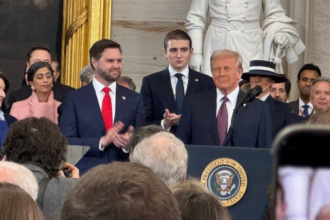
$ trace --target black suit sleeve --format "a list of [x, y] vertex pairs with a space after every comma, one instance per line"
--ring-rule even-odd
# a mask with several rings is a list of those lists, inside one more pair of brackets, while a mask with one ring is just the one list
[[143, 80], [141, 90], [141, 94], [143, 98], [144, 107], [145, 117], [146, 124], [156, 124], [160, 125], [161, 120], [154, 121], [155, 116], [154, 115], [154, 107], [153, 109], [154, 104], [152, 95], [151, 86], [149, 81], [147, 77], [144, 77]]

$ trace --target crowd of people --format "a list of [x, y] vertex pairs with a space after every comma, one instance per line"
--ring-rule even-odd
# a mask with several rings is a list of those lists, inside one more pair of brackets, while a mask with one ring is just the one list
[[[246, 147], [257, 148], [270, 148], [275, 137], [288, 125], [318, 122], [323, 123], [328, 117], [330, 109], [330, 79], [321, 75], [320, 69], [312, 64], [305, 64], [298, 73], [297, 84], [300, 94], [299, 100], [287, 103], [292, 85], [285, 75], [276, 73], [274, 63], [262, 60], [251, 60], [249, 72], [243, 72], [242, 57], [236, 51], [224, 50], [215, 50], [210, 59], [211, 77], [190, 68], [188, 64], [193, 53], [192, 42], [188, 34], [181, 30], [174, 30], [165, 35], [163, 52], [168, 62], [168, 68], [144, 77], [140, 93], [135, 92], [136, 87], [131, 78], [122, 76], [122, 52], [120, 44], [111, 40], [103, 39], [94, 43], [90, 50], [90, 62], [80, 73], [82, 87], [76, 90], [56, 82], [59, 75], [59, 63], [53, 59], [49, 48], [43, 44], [34, 45], [28, 53], [22, 88], [9, 94], [8, 104], [3, 102], [9, 89], [9, 82], [5, 74], [0, 73], [0, 135], [2, 160], [0, 164], [0, 183], [0, 200], [8, 206], [0, 206], [0, 216], [4, 219], [162, 219], [167, 220], [218, 219], [230, 219], [229, 213], [214, 196], [195, 180], [186, 180], [188, 154], [184, 144]], [[90, 146], [89, 150], [77, 164], [73, 165], [66, 162], [67, 144], [77, 147]], [[255, 87], [261, 87], [259, 94], [251, 94]], [[64, 170], [69, 170], [69, 176], [64, 175]], [[12, 194], [12, 200], [3, 200]], [[24, 218], [18, 215], [30, 216]]]

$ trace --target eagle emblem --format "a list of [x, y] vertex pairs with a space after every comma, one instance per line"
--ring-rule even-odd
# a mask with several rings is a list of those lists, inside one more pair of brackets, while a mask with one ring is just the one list
[[221, 195], [226, 195], [231, 193], [231, 191], [237, 186], [234, 184], [232, 184], [234, 176], [230, 171], [226, 170], [221, 170], [221, 171], [215, 174], [216, 178], [217, 185], [219, 186], [218, 190]]

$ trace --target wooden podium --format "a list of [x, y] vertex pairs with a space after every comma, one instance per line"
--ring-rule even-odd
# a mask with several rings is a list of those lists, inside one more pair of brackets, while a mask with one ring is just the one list
[[[226, 158], [228, 162], [233, 160], [240, 164], [239, 172], [233, 171], [239, 174], [242, 166], [245, 171], [247, 180], [247, 186], [245, 190], [245, 193], [242, 198], [233, 205], [227, 207], [231, 215], [233, 220], [259, 220], [264, 213], [268, 202], [268, 197], [267, 193], [271, 182], [273, 160], [270, 154], [270, 149], [264, 149], [241, 147], [202, 146], [193, 145], [185, 145], [188, 152], [188, 163], [187, 178], [192, 177], [200, 179], [206, 167], [208, 171], [206, 172], [216, 176], [217, 168], [213, 165], [219, 161], [223, 161], [217, 159]], [[214, 187], [215, 182], [208, 185]], [[205, 181], [206, 177], [204, 172], [203, 178]], [[238, 187], [239, 183], [234, 186]], [[212, 193], [216, 195], [213, 191]]]

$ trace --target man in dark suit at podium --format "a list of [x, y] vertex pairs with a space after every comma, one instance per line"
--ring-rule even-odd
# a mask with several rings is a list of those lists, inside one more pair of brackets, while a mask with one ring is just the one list
[[[30, 66], [36, 62], [42, 61], [43, 62], [47, 62], [52, 65], [52, 61], [51, 52], [49, 48], [46, 44], [35, 44], [30, 50], [27, 55], [28, 61], [27, 59], [26, 66], [26, 73]], [[8, 109], [10, 110], [11, 107], [14, 102], [21, 101], [26, 99], [30, 97], [32, 93], [32, 90], [27, 80], [27, 74], [25, 74], [25, 79], [26, 85], [23, 85], [22, 88], [12, 92], [9, 96], [8, 103]], [[74, 88], [58, 83], [55, 80], [52, 88], [54, 96], [54, 99], [60, 102], [62, 102], [66, 93], [70, 92], [70, 91], [74, 90]]]
[[93, 44], [89, 52], [90, 56], [91, 65], [95, 71], [95, 77], [91, 83], [76, 90], [69, 93], [59, 108], [59, 125], [63, 134], [67, 137], [69, 144], [78, 145], [90, 146], [90, 149], [84, 157], [76, 165], [82, 173], [95, 166], [108, 163], [114, 161], [123, 161], [128, 160], [129, 153], [125, 149], [129, 136], [129, 132], [134, 128], [143, 126], [145, 121], [144, 114], [142, 96], [131, 90], [117, 84], [116, 81], [120, 76], [122, 71], [122, 57], [120, 45], [112, 40], [103, 39]]
[[[182, 115], [176, 135], [186, 144], [203, 145], [239, 146], [246, 147], [270, 148], [272, 140], [272, 125], [269, 111], [267, 105], [261, 101], [256, 99], [239, 107], [239, 104], [246, 95], [239, 88], [238, 84], [242, 74], [242, 57], [236, 52], [228, 50], [219, 50], [214, 52], [211, 58], [211, 69], [214, 82], [217, 88], [187, 97], [183, 108]], [[232, 132], [228, 132], [231, 124], [232, 117], [234, 117]], [[233, 112], [236, 107], [238, 107], [237, 115]]]
[[141, 93], [143, 97], [146, 119], [147, 124], [157, 124], [167, 129], [171, 128], [170, 132], [175, 133], [176, 129], [181, 117], [181, 111], [184, 100], [186, 96], [215, 88], [212, 78], [204, 74], [197, 72], [190, 68], [188, 66], [193, 51], [191, 39], [187, 33], [181, 30], [175, 30], [170, 32], [165, 36], [164, 43], [164, 48], [163, 52], [169, 63], [169, 67], [159, 72], [150, 75], [143, 78]]

